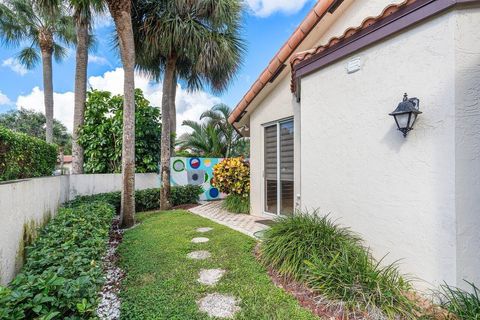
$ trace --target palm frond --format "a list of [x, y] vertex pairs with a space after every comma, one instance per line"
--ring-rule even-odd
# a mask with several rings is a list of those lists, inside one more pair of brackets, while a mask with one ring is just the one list
[[23, 49], [18, 53], [17, 58], [20, 63], [28, 69], [33, 69], [37, 64], [40, 60], [40, 57], [38, 52], [35, 48], [31, 46], [32, 47], [27, 47]]

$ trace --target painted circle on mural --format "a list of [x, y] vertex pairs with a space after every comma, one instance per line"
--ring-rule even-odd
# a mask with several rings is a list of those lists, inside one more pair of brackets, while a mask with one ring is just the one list
[[219, 195], [219, 190], [216, 188], [211, 188], [209, 191], [209, 193], [210, 197], [215, 198], [217, 198]]
[[198, 169], [200, 166], [200, 159], [198, 158], [191, 158], [190, 161], [190, 166], [194, 169]]
[[210, 167], [212, 163], [211, 159], [205, 159], [204, 162], [204, 166], [206, 167]]
[[205, 172], [204, 181], [205, 182], [207, 182], [209, 180], [209, 176], [208, 173]]
[[179, 172], [181, 172], [185, 170], [185, 162], [184, 164], [183, 160], [178, 159], [174, 161], [173, 166], [174, 171]]
[[196, 173], [194, 173], [191, 177], [193, 181], [198, 181], [199, 177], [200, 176]]

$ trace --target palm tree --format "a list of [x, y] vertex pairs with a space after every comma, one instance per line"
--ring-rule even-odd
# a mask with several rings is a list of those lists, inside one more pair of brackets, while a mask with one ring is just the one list
[[78, 131], [84, 123], [84, 114], [86, 98], [87, 82], [88, 48], [91, 41], [92, 19], [92, 13], [102, 13], [104, 10], [104, 4], [102, 0], [69, 0], [70, 7], [73, 9], [73, 15], [76, 27], [76, 58], [75, 81], [74, 114], [72, 142], [72, 153], [73, 157], [72, 170], [72, 174], [79, 174], [83, 173], [83, 166], [84, 162], [82, 146], [78, 142]]
[[41, 60], [43, 69], [43, 80], [44, 98], [46, 121], [46, 141], [50, 143], [53, 142], [53, 114], [54, 110], [52, 68], [52, 57], [59, 61], [66, 56], [67, 52], [63, 45], [69, 44], [73, 42], [75, 38], [75, 32], [72, 18], [69, 15], [65, 6], [59, 5], [51, 8], [53, 10], [44, 10], [33, 0], [7, 0], [0, 4], [0, 38], [8, 45], [18, 46], [28, 44], [19, 53], [17, 58], [26, 68], [31, 69]]
[[190, 120], [186, 120], [181, 124], [192, 129], [192, 132], [183, 134], [179, 139], [179, 145], [181, 150], [187, 150], [196, 155], [204, 157], [221, 158], [225, 157], [227, 150], [224, 138], [213, 124], [209, 123], [202, 123]]
[[135, 189], [135, 114], [134, 93], [135, 89], [134, 80], [135, 56], [135, 47], [133, 30], [132, 25], [132, 4], [131, 0], [106, 0], [111, 15], [115, 24], [124, 72], [124, 101], [123, 124], [122, 151], [122, 177], [123, 181], [121, 211], [121, 219], [123, 227], [132, 227], [135, 223], [135, 197], [134, 193]]
[[244, 43], [239, 36], [242, 6], [242, 0], [185, 0], [167, 1], [137, 0], [133, 17], [136, 40], [137, 63], [139, 68], [157, 78], [163, 73], [162, 119], [165, 119], [162, 128], [161, 166], [162, 178], [162, 189], [160, 203], [161, 209], [165, 210], [170, 208], [170, 167], [171, 141], [173, 121], [176, 117], [175, 98], [175, 89], [177, 85], [177, 78], [185, 80], [189, 89], [196, 90], [208, 85], [215, 92], [221, 92], [225, 90], [238, 69], [240, 65], [244, 51]]
[[237, 156], [236, 152], [240, 144], [242, 144], [245, 139], [238, 133], [232, 125], [228, 122], [228, 118], [231, 110], [227, 105], [223, 104], [219, 104], [214, 106], [209, 110], [205, 111], [201, 116], [199, 120], [206, 119], [223, 135], [226, 146], [225, 145], [226, 150], [224, 155], [224, 157]]
[[198, 155], [205, 157], [216, 157], [221, 158], [243, 156], [248, 158], [248, 150], [249, 146], [248, 139], [244, 138], [236, 132], [232, 125], [228, 121], [228, 116], [230, 112], [230, 108], [224, 104], [219, 104], [206, 111], [201, 115], [200, 120], [205, 119], [203, 123], [189, 120], [182, 123], [192, 129], [192, 133], [187, 133], [181, 136], [178, 144], [181, 150], [188, 150]]

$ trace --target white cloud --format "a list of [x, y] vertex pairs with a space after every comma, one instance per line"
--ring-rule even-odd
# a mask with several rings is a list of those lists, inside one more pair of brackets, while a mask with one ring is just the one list
[[0, 105], [6, 105], [11, 104], [11, 102], [7, 95], [3, 94], [0, 90]]
[[[73, 124], [73, 120], [74, 92], [66, 92], [64, 93], [54, 93], [54, 118], [58, 120], [64, 124], [70, 132], [72, 132]], [[44, 99], [44, 92], [38, 87], [34, 87], [31, 92], [27, 95], [22, 95], [18, 96], [16, 103], [17, 108], [24, 108], [41, 112], [45, 114]]]
[[[177, 108], [177, 135], [179, 136], [189, 129], [180, 125], [186, 119], [198, 121], [200, 116], [205, 110], [209, 109], [214, 105], [220, 103], [220, 99], [203, 91], [190, 92], [180, 87], [177, 88], [176, 104]], [[105, 72], [102, 76], [94, 76], [90, 77], [88, 82], [90, 87], [94, 89], [109, 91], [114, 95], [123, 94], [123, 78], [124, 72], [122, 68], [117, 68], [114, 70]], [[66, 125], [67, 129], [71, 132], [73, 127], [74, 92], [66, 92], [64, 93], [54, 93], [54, 117]], [[161, 107], [162, 91], [162, 83], [152, 83], [148, 77], [136, 72], [135, 79], [135, 86], [143, 91], [146, 98], [150, 101], [153, 106], [157, 107]], [[16, 103], [18, 108], [22, 107], [35, 110], [44, 113], [43, 92], [40, 88], [34, 87], [29, 95], [23, 95], [18, 97]]]
[[111, 65], [109, 61], [104, 57], [95, 55], [93, 54], [89, 54], [88, 60], [89, 58], [89, 63], [94, 63], [100, 65]]
[[254, 15], [261, 17], [265, 17], [269, 16], [274, 13], [278, 12], [282, 12], [288, 14], [296, 13], [303, 8], [306, 3], [311, 0], [246, 0], [247, 5], [249, 6]]
[[26, 74], [29, 71], [22, 65], [21, 65], [17, 59], [10, 57], [2, 62], [2, 66], [4, 67], [8, 67], [9, 68], [16, 73], [22, 76]]

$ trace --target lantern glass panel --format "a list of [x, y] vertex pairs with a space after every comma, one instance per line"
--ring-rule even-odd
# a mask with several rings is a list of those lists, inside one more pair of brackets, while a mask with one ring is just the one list
[[397, 119], [399, 129], [408, 128], [409, 122], [408, 124], [410, 115], [409, 113], [405, 113], [403, 114], [399, 114], [395, 115], [396, 121]]
[[418, 115], [417, 114], [412, 112], [412, 114], [410, 124], [410, 128], [413, 128], [413, 126], [415, 122]]

